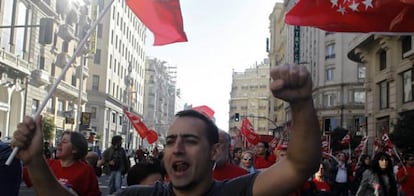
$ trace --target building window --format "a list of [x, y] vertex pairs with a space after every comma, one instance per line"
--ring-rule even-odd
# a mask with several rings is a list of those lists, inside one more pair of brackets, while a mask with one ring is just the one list
[[365, 91], [354, 91], [354, 96], [353, 94], [354, 99], [354, 103], [359, 104], [364, 104], [365, 102]]
[[358, 73], [358, 79], [365, 79], [366, 77], [366, 68], [364, 64], [360, 63], [357, 65]]
[[100, 49], [96, 49], [94, 57], [94, 63], [96, 64], [100, 64], [101, 54], [101, 50]]
[[102, 38], [103, 32], [103, 24], [98, 24], [97, 36], [98, 38]]
[[407, 52], [411, 51], [412, 47], [412, 37], [410, 36], [403, 36], [401, 40], [402, 52], [403, 55]]
[[334, 68], [330, 68], [326, 69], [326, 81], [332, 81], [334, 77]]
[[119, 116], [119, 125], [122, 125], [123, 120], [123, 116]]
[[97, 111], [96, 107], [91, 107], [91, 119], [96, 119], [96, 109]]
[[385, 50], [381, 50], [379, 53], [379, 69], [380, 71], [384, 70], [387, 66], [387, 56], [386, 58], [387, 52]]
[[384, 81], [379, 83], [380, 97], [380, 109], [383, 109], [388, 108], [388, 101], [389, 89], [389, 85], [387, 81]]
[[[24, 28], [16, 28], [15, 31], [15, 54], [21, 56], [19, 57], [23, 57], [25, 50], [24, 46], [26, 45], [25, 42], [25, 33], [26, 29]], [[26, 18], [27, 10], [27, 6], [25, 3], [21, 2], [20, 2], [18, 6], [17, 24], [27, 24]]]
[[335, 58], [335, 44], [330, 44], [326, 46], [326, 54], [325, 59]]
[[113, 111], [112, 116], [112, 123], [116, 123], [116, 115]]
[[32, 99], [32, 116], [35, 116], [33, 115], [37, 112], [39, 105], [39, 100], [36, 99]]
[[58, 100], [57, 111], [57, 115], [60, 116], [64, 116], [64, 102], [62, 100]]
[[71, 85], [76, 87], [77, 79], [76, 75], [74, 73], [71, 78]]
[[403, 86], [403, 103], [409, 102], [413, 100], [413, 93], [412, 88], [413, 90], [413, 84], [412, 71], [411, 69], [402, 73]]
[[99, 88], [99, 75], [93, 75], [92, 82], [92, 90], [97, 90], [98, 92]]
[[326, 108], [327, 107], [335, 106], [336, 102], [335, 104], [336, 100], [336, 95], [332, 93], [327, 94], [323, 95], [323, 104]]

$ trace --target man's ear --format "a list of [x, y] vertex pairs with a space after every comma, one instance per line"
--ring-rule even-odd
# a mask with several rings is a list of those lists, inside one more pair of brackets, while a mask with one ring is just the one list
[[214, 161], [218, 160], [219, 156], [219, 147], [220, 143], [215, 143], [217, 144], [212, 145], [210, 153], [211, 160]]

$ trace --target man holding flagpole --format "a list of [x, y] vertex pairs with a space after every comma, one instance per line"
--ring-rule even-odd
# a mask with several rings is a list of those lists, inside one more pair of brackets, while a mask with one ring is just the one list
[[[224, 182], [214, 181], [212, 177], [213, 166], [218, 154], [218, 128], [208, 117], [194, 110], [189, 110], [178, 113], [167, 133], [166, 146], [164, 150], [164, 164], [170, 180], [169, 184], [158, 183], [152, 186], [133, 186], [122, 191], [119, 195], [249, 195], [286, 195], [300, 187], [311, 175], [317, 171], [321, 157], [321, 136], [319, 130], [319, 124], [316, 116], [312, 98], [312, 83], [309, 72], [302, 65], [285, 65], [272, 68], [270, 74], [272, 79], [270, 85], [273, 95], [290, 103], [293, 120], [292, 135], [286, 157], [278, 163], [259, 173], [252, 174]], [[47, 165], [42, 155], [42, 134], [40, 120], [35, 121], [29, 117], [19, 124], [14, 134], [12, 145], [21, 149], [17, 156], [28, 168], [38, 195], [71, 195], [71, 193], [56, 180]]]

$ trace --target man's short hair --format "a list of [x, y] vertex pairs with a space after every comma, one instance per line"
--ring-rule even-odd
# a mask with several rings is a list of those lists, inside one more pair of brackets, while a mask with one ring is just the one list
[[112, 137], [111, 144], [114, 145], [118, 144], [122, 144], [122, 140], [123, 140], [122, 136], [118, 135], [116, 135]]
[[188, 110], [184, 110], [179, 112], [174, 116], [179, 117], [192, 117], [197, 118], [201, 120], [205, 123], [206, 127], [206, 131], [207, 139], [210, 145], [212, 145], [218, 143], [218, 137], [219, 139], [218, 132], [218, 128], [213, 121], [201, 113], [195, 110], [190, 110], [192, 109]]

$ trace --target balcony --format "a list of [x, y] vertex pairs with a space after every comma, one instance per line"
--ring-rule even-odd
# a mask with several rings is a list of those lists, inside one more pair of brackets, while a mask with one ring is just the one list
[[28, 75], [30, 74], [29, 67], [29, 63], [26, 61], [22, 59], [17, 55], [10, 53], [3, 49], [0, 49], [0, 64], [8, 65], [11, 68], [15, 70], [19, 73], [23, 73], [24, 75]]
[[[57, 87], [56, 91], [55, 92], [55, 96], [61, 97], [66, 99], [67, 100], [77, 101], [78, 100], [79, 90], [77, 87], [73, 86], [67, 82], [62, 80]], [[86, 103], [87, 101], [87, 94], [86, 92], [82, 92], [82, 103]], [[56, 79], [54, 77], [53, 82], [54, 83]], [[49, 85], [48, 87], [50, 90], [51, 85]]]
[[59, 68], [64, 68], [65, 66], [69, 61], [70, 57], [66, 52], [61, 52], [63, 53], [59, 53], [56, 58], [56, 63], [55, 61], [56, 66], [61, 67]]
[[40, 69], [36, 69], [35, 71], [34, 69], [31, 75], [31, 78], [30, 83], [35, 86], [38, 87], [45, 85], [51, 84], [50, 83], [50, 75], [47, 71]]
[[[84, 66], [83, 69], [83, 79], [85, 79], [89, 77], [89, 68], [86, 66]], [[79, 66], [76, 67], [76, 77], [79, 78], [81, 77], [81, 72], [82, 68], [80, 64]]]

